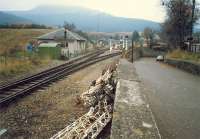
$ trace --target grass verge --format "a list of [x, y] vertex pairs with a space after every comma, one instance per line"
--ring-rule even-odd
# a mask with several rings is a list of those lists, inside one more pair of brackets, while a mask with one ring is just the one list
[[194, 53], [186, 51], [185, 51], [178, 49], [176, 50], [175, 50], [171, 52], [170, 51], [167, 55], [167, 58], [172, 58], [177, 59], [190, 61], [200, 63], [200, 53]]
[[29, 57], [19, 58], [18, 59], [14, 57], [15, 58], [11, 57], [9, 57], [6, 59], [6, 63], [5, 60], [3, 63], [1, 60], [0, 65], [0, 77], [8, 77], [13, 76], [30, 71], [37, 68], [37, 67], [49, 64], [51, 60], [50, 58], [46, 57], [42, 59], [38, 57], [34, 56], [33, 57]]
[[50, 58], [46, 58], [40, 57], [36, 54], [31, 54], [26, 51], [26, 47], [28, 43], [34, 40], [34, 38], [46, 33], [53, 31], [49, 29], [0, 29], [0, 77], [3, 77], [14, 76], [21, 73], [26, 73], [26, 72], [45, 64], [47, 64], [50, 62]]

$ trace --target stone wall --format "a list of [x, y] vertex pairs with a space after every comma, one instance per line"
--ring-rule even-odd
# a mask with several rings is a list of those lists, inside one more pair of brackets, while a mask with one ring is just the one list
[[[157, 57], [159, 55], [165, 55], [165, 52], [161, 51], [156, 51], [152, 49], [143, 47], [138, 47], [140, 48], [134, 48], [133, 55], [134, 60], [136, 60], [142, 57]], [[132, 54], [131, 53], [131, 49], [129, 52], [129, 60], [131, 60]]]
[[165, 61], [167, 64], [171, 65], [184, 70], [191, 73], [198, 75], [200, 75], [200, 64], [184, 60], [180, 60], [168, 58], [166, 58]]

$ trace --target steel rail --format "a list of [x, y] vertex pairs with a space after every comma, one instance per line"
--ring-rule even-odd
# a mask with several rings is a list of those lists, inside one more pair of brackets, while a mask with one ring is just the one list
[[115, 56], [122, 54], [119, 52], [117, 53], [115, 53], [103, 56], [98, 57], [93, 56], [85, 60], [80, 61], [82, 62], [72, 63], [72, 64], [67, 66], [56, 72], [49, 74], [43, 78], [38, 80], [29, 82], [21, 83], [22, 87], [26, 86], [27, 87], [16, 90], [15, 88], [13, 91], [13, 88], [8, 91], [8, 92], [6, 91], [2, 93], [0, 93], [0, 105], [6, 103], [4, 102], [9, 102], [18, 97], [19, 96], [30, 93], [40, 87], [44, 87], [42, 86], [44, 85], [51, 82], [62, 78], [85, 67], [86, 67], [95, 63], [106, 59]]
[[83, 56], [68, 62], [64, 64], [60, 65], [56, 67], [51, 68], [36, 74], [32, 75], [16, 81], [14, 82], [13, 82], [0, 86], [0, 93], [3, 92], [12, 88], [14, 88], [18, 85], [26, 83], [32, 81], [41, 77], [47, 76], [47, 75], [58, 71], [67, 67], [76, 62], [86, 58], [92, 58], [103, 53], [104, 51], [103, 49], [101, 52], [100, 50], [97, 54], [97, 52], [88, 54], [88, 55]]

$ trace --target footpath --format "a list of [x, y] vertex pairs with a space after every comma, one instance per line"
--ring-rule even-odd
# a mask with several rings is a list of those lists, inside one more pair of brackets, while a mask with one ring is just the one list
[[118, 77], [118, 82], [116, 92], [116, 96], [115, 100], [113, 116], [111, 132], [111, 139], [160, 139], [161, 137], [159, 133], [158, 129], [149, 105], [144, 95], [143, 89], [142, 88], [141, 81], [140, 81], [133, 64], [124, 59], [121, 59], [119, 63], [117, 71]]

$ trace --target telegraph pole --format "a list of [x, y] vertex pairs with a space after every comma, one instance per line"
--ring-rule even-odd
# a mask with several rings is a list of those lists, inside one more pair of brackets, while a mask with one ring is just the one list
[[[65, 26], [64, 33], [64, 47], [67, 48], [68, 47], [67, 36], [67, 28]], [[69, 59], [69, 48], [68, 50], [68, 55], [67, 53]]]

